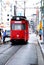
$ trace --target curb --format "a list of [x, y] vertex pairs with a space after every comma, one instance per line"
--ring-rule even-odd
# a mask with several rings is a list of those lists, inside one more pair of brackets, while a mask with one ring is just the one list
[[39, 42], [38, 40], [38, 44], [40, 48], [43, 58], [44, 60], [44, 54], [41, 46], [42, 46], [43, 43], [39, 43]]

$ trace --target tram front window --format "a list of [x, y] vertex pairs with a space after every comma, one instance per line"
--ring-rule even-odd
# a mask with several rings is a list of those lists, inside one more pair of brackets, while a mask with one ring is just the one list
[[12, 24], [12, 30], [25, 30], [25, 24]]

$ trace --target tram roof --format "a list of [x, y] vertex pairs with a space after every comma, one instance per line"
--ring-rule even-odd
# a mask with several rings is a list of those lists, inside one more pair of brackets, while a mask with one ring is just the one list
[[26, 17], [24, 16], [13, 16], [11, 20], [26, 20]]

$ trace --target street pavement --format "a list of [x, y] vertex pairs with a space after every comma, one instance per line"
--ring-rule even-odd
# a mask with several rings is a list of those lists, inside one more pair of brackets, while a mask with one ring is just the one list
[[38, 34], [37, 37], [35, 33], [31, 33], [29, 36], [29, 38], [28, 42], [31, 43], [37, 43], [35, 44], [39, 43], [39, 44], [43, 57], [44, 59], [44, 48], [43, 37], [41, 41]]
[[33, 33], [29, 34], [29, 38], [28, 42], [31, 43], [38, 43], [37, 38], [38, 40], [38, 38], [35, 33], [31, 32]]
[[29, 38], [28, 42], [31, 43], [35, 43], [37, 45], [37, 49], [38, 61], [38, 65], [44, 65], [44, 44], [42, 44], [43, 40], [40, 40], [39, 35], [35, 36], [37, 35], [35, 33], [31, 33], [29, 36]]
[[44, 59], [44, 46], [43, 37], [42, 37], [41, 41], [38, 34], [37, 39], [39, 44], [43, 57]]
[[0, 53], [0, 65], [5, 65], [6, 62], [18, 51], [22, 46], [21, 45], [17, 46], [12, 46], [9, 44], [4, 45], [0, 46], [0, 50], [1, 48]]
[[[7, 65], [11, 65], [12, 62], [12, 65], [16, 64], [15, 65], [20, 65], [20, 64], [22, 65], [23, 64], [23, 65], [30, 65], [32, 63], [33, 64], [32, 59], [33, 59], [33, 62], [35, 57], [33, 55], [36, 55], [36, 59], [35, 60], [38, 61], [38, 65], [44, 65], [44, 60], [43, 60], [43, 57], [39, 45], [38, 45], [39, 36], [36, 36], [36, 34], [34, 33], [29, 34], [29, 40], [28, 41], [29, 44], [32, 44], [31, 46], [33, 46], [34, 43], [36, 46], [35, 46], [36, 48], [34, 49], [35, 52], [35, 49], [37, 49], [37, 52], [36, 52], [37, 54], [34, 54], [33, 50], [31, 49], [30, 52], [29, 52], [30, 54], [28, 56], [26, 56], [27, 57], [26, 60], [24, 58], [21, 57], [22, 56], [22, 54], [21, 55], [19, 55], [19, 52], [18, 55], [16, 54], [6, 63]], [[21, 53], [23, 53], [24, 56], [23, 57], [25, 57], [25, 52], [22, 52], [22, 50], [21, 50]], [[30, 61], [30, 62], [27, 62], [27, 59], [29, 57], [30, 59], [28, 59], [28, 61]], [[22, 60], [19, 61], [19, 56], [20, 56], [20, 59], [22, 59]], [[22, 61], [23, 59], [25, 60], [25, 62], [24, 61]], [[34, 58], [30, 57], [33, 56]], [[37, 59], [37, 57], [39, 58]], [[30, 45], [29, 45], [30, 48]], [[28, 53], [26, 52], [26, 53]], [[31, 55], [31, 54], [33, 54]], [[14, 58], [14, 57], [16, 57]], [[34, 47], [33, 47], [34, 48]], [[29, 50], [28, 50], [29, 51]], [[33, 53], [32, 52], [33, 52]], [[16, 59], [16, 60], [15, 59]], [[31, 59], [31, 60], [30, 60]], [[37, 60], [36, 60], [37, 59]], [[19, 63], [20, 62], [20, 63]], [[36, 65], [36, 64], [35, 65]]]
[[37, 54], [36, 45], [34, 44], [29, 44], [28, 42], [28, 44], [21, 47], [16, 53], [16, 54], [13, 55], [8, 61], [5, 65], [37, 65], [38, 63], [38, 59]]
[[24, 45], [20, 45], [19, 47], [19, 45], [11, 46], [11, 42], [7, 42], [6, 44], [0, 45], [0, 50], [1, 48], [0, 53], [0, 65], [38, 65], [36, 64], [40, 65], [44, 65], [44, 60], [41, 52], [40, 47], [38, 44], [38, 42], [39, 36], [35, 36], [37, 35], [35, 33], [31, 33], [30, 35], [29, 33], [29, 37], [28, 44]]

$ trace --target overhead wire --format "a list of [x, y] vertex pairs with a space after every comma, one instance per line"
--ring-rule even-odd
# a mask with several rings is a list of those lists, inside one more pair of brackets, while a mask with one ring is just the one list
[[[36, 8], [38, 7], [25, 7], [25, 9], [40, 9], [40, 7]], [[24, 9], [20, 4], [16, 3], [17, 6], [18, 4], [17, 8], [21, 9], [25, 10]], [[37, 2], [36, 5], [42, 2], [40, 1], [41, 2]], [[16, 2], [18, 2], [17, 0]], [[20, 0], [19, 2], [21, 2]], [[34, 4], [33, 3], [33, 5], [34, 5]], [[19, 6], [21, 7], [18, 7]]]

